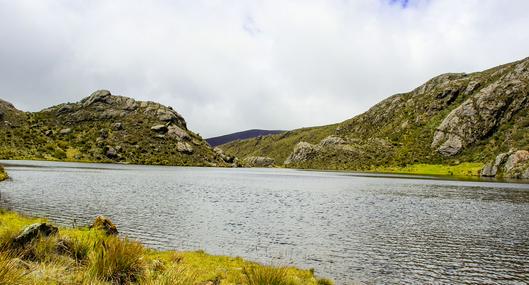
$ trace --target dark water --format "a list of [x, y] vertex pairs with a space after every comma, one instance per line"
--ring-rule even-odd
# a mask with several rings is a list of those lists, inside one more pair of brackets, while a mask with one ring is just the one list
[[79, 224], [87, 223], [100, 213], [113, 218], [122, 233], [156, 248], [186, 250], [203, 249], [210, 253], [239, 256], [274, 265], [292, 264], [300, 267], [316, 269], [317, 274], [335, 279], [339, 285], [359, 282], [370, 284], [466, 284], [529, 284], [529, 185], [485, 182], [468, 182], [425, 179], [421, 177], [406, 179], [391, 177], [363, 177], [345, 173], [330, 173], [275, 169], [225, 169], [30, 162], [5, 162], [12, 180], [0, 184], [3, 205], [28, 214], [48, 217], [59, 224], [70, 225], [75, 218]]

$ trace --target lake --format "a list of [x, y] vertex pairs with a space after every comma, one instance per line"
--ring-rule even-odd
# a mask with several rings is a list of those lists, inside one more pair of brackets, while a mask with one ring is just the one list
[[432, 283], [529, 284], [529, 184], [433, 179], [424, 176], [364, 175], [351, 173], [304, 171], [285, 169], [240, 169], [144, 166], [24, 161], [0, 161], [13, 179], [0, 183], [1, 205], [26, 214], [46, 217], [61, 225], [86, 225], [99, 214], [107, 215], [117, 224], [121, 234], [140, 241], [151, 247], [160, 249], [195, 250], [202, 249], [211, 254], [238, 256], [272, 265], [292, 265], [304, 268], [314, 268], [318, 275], [335, 279], [339, 285], [358, 282], [373, 284]]

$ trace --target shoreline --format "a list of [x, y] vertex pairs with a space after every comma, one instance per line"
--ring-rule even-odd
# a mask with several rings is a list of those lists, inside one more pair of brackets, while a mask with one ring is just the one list
[[[366, 170], [342, 169], [310, 168], [294, 168], [282, 166], [264, 167], [265, 168], [274, 168], [298, 170], [332, 172], [366, 173], [395, 174], [429, 175], [443, 177], [466, 178], [480, 178], [479, 172], [485, 164], [474, 162], [464, 162], [456, 165], [442, 164], [430, 164], [420, 163], [403, 166], [386, 166], [372, 167]], [[98, 164], [121, 165], [154, 166], [185, 167], [214, 168], [235, 168], [232, 166], [226, 166], [218, 165], [214, 166], [206, 165], [183, 165], [161, 164], [140, 164], [123, 162], [119, 163], [111, 161], [90, 161], [86, 160], [58, 159], [48, 159], [25, 158], [21, 159], [8, 159], [4, 161], [28, 161], [51, 162], [79, 163], [84, 164]], [[236, 168], [260, 168], [258, 167], [250, 167], [242, 166]], [[1, 170], [0, 175], [1, 178]]]

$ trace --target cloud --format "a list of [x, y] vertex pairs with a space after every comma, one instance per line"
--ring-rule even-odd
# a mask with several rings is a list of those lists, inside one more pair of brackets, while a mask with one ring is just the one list
[[529, 19], [526, 15], [529, 5], [527, 1], [477, 0], [462, 1], [450, 0], [361, 0], [281, 1], [277, 0], [233, 1], [144, 1], [126, 0], [106, 1], [22, 0], [16, 1], [0, 0], [0, 63], [0, 97], [25, 110], [37, 110], [57, 103], [77, 101], [97, 89], [106, 88], [117, 94], [169, 104], [185, 116], [190, 128], [207, 137], [251, 128], [288, 129], [339, 122], [362, 112], [379, 101], [393, 94], [411, 90], [433, 76], [447, 72], [472, 72], [529, 56]]

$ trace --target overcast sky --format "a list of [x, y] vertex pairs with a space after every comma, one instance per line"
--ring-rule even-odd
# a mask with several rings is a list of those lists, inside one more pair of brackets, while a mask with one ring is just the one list
[[408, 91], [440, 73], [476, 71], [529, 56], [529, 0], [350, 0], [292, 1], [282, 0], [142, 1], [120, 0], [106, 1], [0, 0], [0, 97], [15, 104], [20, 109], [32, 112], [57, 103], [78, 101], [98, 89], [108, 89], [114, 94], [158, 102], [172, 106], [186, 118], [189, 128], [207, 137], [253, 128], [272, 129], [289, 129], [339, 122], [361, 113], [377, 102], [393, 94]]

